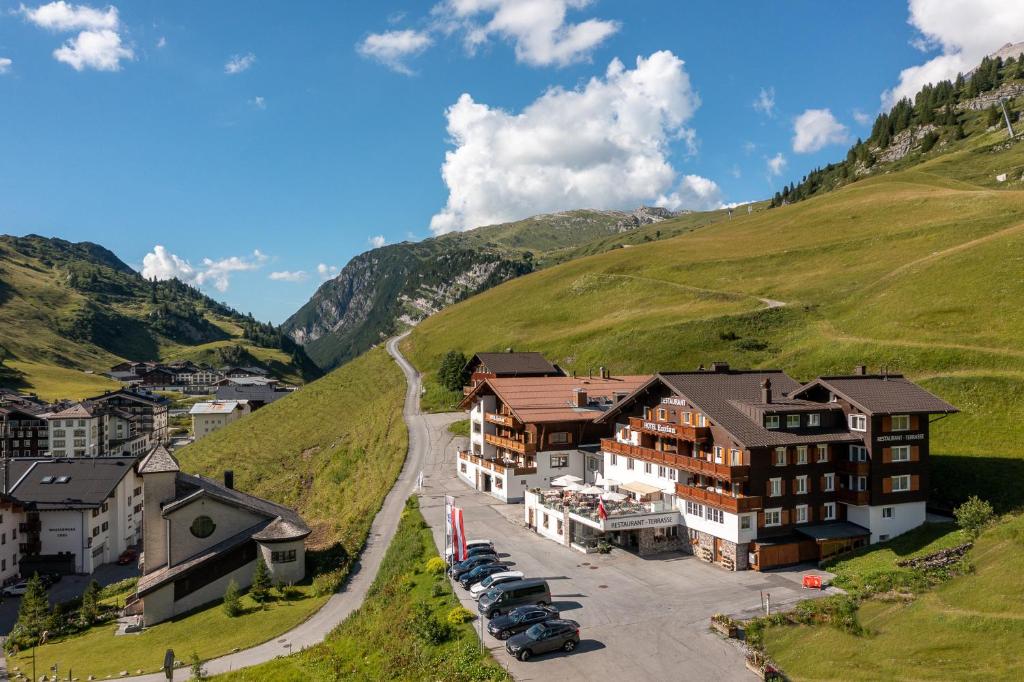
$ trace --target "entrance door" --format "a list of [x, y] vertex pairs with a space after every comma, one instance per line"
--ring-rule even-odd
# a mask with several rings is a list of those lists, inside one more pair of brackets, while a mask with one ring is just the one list
[[482, 490], [485, 492], [491, 492], [492, 481], [492, 477], [488, 474], [483, 474], [483, 485]]
[[715, 563], [719, 563], [722, 557], [721, 544], [721, 539], [716, 537], [714, 539], [714, 551], [713, 560]]
[[528, 527], [532, 529], [536, 530], [535, 517], [535, 510], [531, 507], [528, 511]]

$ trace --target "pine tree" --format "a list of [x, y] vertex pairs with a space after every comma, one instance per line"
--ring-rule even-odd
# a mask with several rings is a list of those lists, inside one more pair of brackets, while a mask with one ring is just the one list
[[26, 639], [26, 645], [35, 644], [46, 627], [49, 616], [49, 605], [47, 596], [41, 580], [38, 574], [34, 574], [32, 578], [28, 581], [26, 593], [22, 596], [16, 625], [16, 629], [20, 629]]
[[232, 579], [227, 586], [223, 599], [223, 608], [226, 614], [232, 618], [236, 617], [242, 613], [241, 597], [237, 583]]
[[438, 371], [438, 379], [445, 388], [450, 391], [460, 391], [468, 378], [465, 374], [465, 369], [467, 362], [466, 358], [460, 351], [450, 350], [443, 358]]
[[265, 562], [261, 557], [257, 561], [253, 574], [250, 589], [251, 596], [258, 602], [263, 602], [267, 599], [271, 585], [271, 578]]
[[79, 611], [79, 620], [83, 625], [88, 626], [92, 624], [96, 620], [99, 615], [99, 601], [101, 589], [99, 584], [96, 580], [92, 580], [87, 587], [82, 596], [82, 602]]

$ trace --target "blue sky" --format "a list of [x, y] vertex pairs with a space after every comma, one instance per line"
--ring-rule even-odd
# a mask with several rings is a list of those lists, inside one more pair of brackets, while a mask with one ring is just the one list
[[305, 301], [323, 279], [375, 241], [390, 243], [551, 210], [604, 205], [626, 208], [658, 202], [673, 208], [698, 208], [762, 198], [816, 166], [842, 157], [850, 140], [867, 133], [887, 90], [911, 92], [1013, 39], [1005, 25], [1024, 26], [1003, 1], [980, 13], [990, 1], [918, 0], [902, 3], [623, 2], [574, 0], [438, 0], [438, 4], [403, 2], [124, 2], [111, 6], [0, 2], [0, 232], [34, 233], [102, 243], [130, 264], [161, 276], [179, 275], [241, 310], [279, 323]]

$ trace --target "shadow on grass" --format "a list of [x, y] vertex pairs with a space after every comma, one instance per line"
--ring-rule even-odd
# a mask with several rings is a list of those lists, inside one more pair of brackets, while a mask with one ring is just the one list
[[929, 507], [948, 513], [972, 495], [976, 495], [992, 504], [997, 513], [1003, 513], [1024, 507], [1024, 486], [1020, 485], [1024, 478], [1024, 459], [989, 457], [958, 454], [935, 454], [931, 458]]

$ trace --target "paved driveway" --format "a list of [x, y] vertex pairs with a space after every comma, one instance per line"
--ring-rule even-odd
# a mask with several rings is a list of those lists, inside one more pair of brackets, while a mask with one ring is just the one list
[[[668, 679], [677, 680], [750, 680], [740, 646], [708, 631], [709, 617], [718, 612], [739, 616], [755, 616], [761, 608], [761, 591], [770, 592], [772, 604], [784, 608], [813, 594], [800, 588], [800, 579], [806, 571], [794, 570], [762, 573], [747, 571], [734, 573], [699, 561], [690, 555], [674, 554], [642, 558], [618, 549], [607, 555], [578, 553], [543, 538], [524, 527], [522, 505], [507, 505], [469, 488], [455, 477], [455, 452], [460, 440], [447, 433], [446, 425], [464, 414], [424, 416], [430, 432], [431, 449], [424, 466], [425, 482], [421, 506], [439, 547], [444, 547], [443, 495], [452, 493], [464, 511], [467, 536], [493, 538], [500, 553], [508, 553], [508, 563], [530, 576], [548, 579], [554, 604], [568, 617], [581, 623], [581, 645], [576, 653], [549, 655], [523, 664], [508, 656], [502, 644], [485, 633], [484, 643], [517, 679], [606, 680]], [[454, 587], [466, 607], [475, 612], [475, 604], [459, 586]]]

